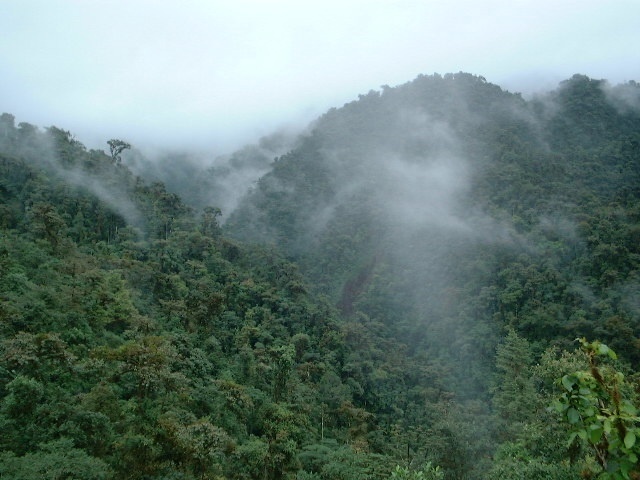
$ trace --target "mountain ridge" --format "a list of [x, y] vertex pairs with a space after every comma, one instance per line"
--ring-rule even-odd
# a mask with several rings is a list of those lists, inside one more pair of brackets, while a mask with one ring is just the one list
[[[599, 473], [592, 452], [547, 406], [563, 393], [560, 376], [589, 368], [588, 358], [575, 347], [576, 336], [602, 340], [619, 354], [617, 363], [601, 366], [607, 376], [614, 367], [627, 374], [619, 388], [637, 406], [640, 335], [640, 87], [635, 82], [614, 86], [575, 74], [551, 93], [526, 100], [470, 73], [424, 76], [397, 87], [382, 87], [322, 116], [297, 138], [270, 138], [229, 155], [203, 173], [197, 161], [181, 174], [175, 172], [188, 156], [168, 156], [170, 182], [164, 183], [161, 165], [144, 178], [145, 160], [138, 151], [118, 155], [87, 149], [69, 132], [53, 126], [43, 131], [6, 113], [0, 117], [0, 421], [0, 475], [9, 478], [180, 478], [253, 479], [524, 478], [579, 479], [582, 472]], [[238, 207], [223, 218], [217, 199]]]

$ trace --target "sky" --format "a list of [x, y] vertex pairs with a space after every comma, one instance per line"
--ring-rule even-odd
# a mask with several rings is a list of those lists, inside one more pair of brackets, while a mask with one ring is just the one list
[[268, 0], [1, 0], [0, 5], [0, 111], [14, 114], [17, 122], [27, 122], [43, 128], [53, 125], [68, 130], [89, 148], [107, 149], [106, 140], [119, 137], [139, 148], [194, 149], [225, 153], [279, 129], [297, 131], [331, 107], [338, 107], [382, 85], [395, 86], [414, 79], [417, 75], [463, 71], [480, 75], [506, 89], [526, 94], [551, 89], [576, 72], [615, 83], [640, 79], [640, 0], [450, 0], [446, 1], [424, 0]]

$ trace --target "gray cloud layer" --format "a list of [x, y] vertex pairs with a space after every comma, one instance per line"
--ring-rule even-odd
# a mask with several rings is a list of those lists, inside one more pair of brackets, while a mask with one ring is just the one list
[[469, 71], [514, 90], [535, 89], [542, 81], [544, 88], [577, 72], [617, 82], [640, 78], [640, 32], [636, 21], [640, 16], [640, 3], [633, 0], [532, 1], [492, 0], [481, 2], [459, 0], [450, 2], [291, 1], [152, 1], [96, 0], [92, 1], [6, 0], [0, 8], [0, 109], [15, 114], [18, 119], [42, 126], [57, 125], [70, 130], [88, 146], [102, 148], [106, 139], [119, 136], [138, 146], [182, 147], [186, 145], [226, 152], [286, 124], [304, 124], [329, 107], [339, 105], [383, 83], [392, 85], [408, 81], [420, 73]]

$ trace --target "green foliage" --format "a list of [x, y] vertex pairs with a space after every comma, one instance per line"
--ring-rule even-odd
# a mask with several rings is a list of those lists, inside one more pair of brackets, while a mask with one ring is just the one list
[[511, 424], [515, 426], [530, 419], [535, 413], [535, 391], [530, 366], [532, 362], [532, 353], [528, 342], [517, 334], [514, 329], [510, 328], [502, 344], [498, 345], [496, 357], [496, 367], [498, 374], [494, 391], [493, 402], [496, 409], [507, 425]]
[[486, 478], [490, 480], [577, 480], [583, 477], [575, 466], [570, 464], [568, 459], [559, 460], [532, 455], [531, 451], [521, 443], [503, 443], [496, 453], [493, 465]]
[[[186, 156], [167, 156], [162, 165], [145, 160], [123, 140], [109, 140], [110, 151], [88, 150], [69, 132], [52, 126], [43, 131], [8, 114], [0, 116], [0, 430], [0, 476], [10, 478], [237, 479], [534, 478], [573, 479], [589, 473], [634, 478], [639, 435], [635, 410], [640, 338], [638, 295], [640, 252], [639, 143], [640, 115], [622, 100], [638, 94], [637, 83], [611, 88], [602, 81], [576, 75], [554, 91], [528, 102], [472, 74], [422, 75], [407, 84], [370, 93], [320, 117], [303, 136], [281, 142], [273, 137], [234, 153], [205, 173], [184, 162]], [[595, 362], [613, 351], [598, 343], [585, 343], [578, 353], [568, 338], [599, 338], [620, 355], [614, 364]], [[260, 177], [241, 200], [234, 178], [247, 170]], [[555, 398], [565, 421], [560, 423], [545, 407]], [[166, 184], [149, 179], [161, 175], [162, 166], [169, 167]], [[148, 179], [135, 176], [129, 166], [147, 174]]]
[[439, 466], [432, 466], [429, 462], [420, 470], [410, 470], [405, 467], [396, 466], [392, 472], [390, 478], [401, 480], [442, 480], [444, 477], [442, 470]]
[[571, 427], [568, 445], [578, 440], [589, 445], [602, 472], [598, 478], [626, 479], [635, 477], [638, 471], [637, 467], [639, 448], [636, 444], [637, 437], [640, 433], [640, 418], [632, 401], [628, 398], [630, 386], [625, 383], [624, 375], [609, 365], [600, 365], [599, 357], [617, 358], [616, 353], [606, 345], [597, 341], [589, 342], [584, 338], [579, 340], [581, 347], [589, 359], [589, 370], [566, 374], [560, 379], [564, 392], [554, 404], [555, 409]]
[[38, 451], [28, 453], [23, 456], [16, 456], [10, 452], [3, 452], [0, 456], [0, 477], [18, 480], [32, 480], [36, 478], [46, 480], [68, 479], [73, 480], [105, 480], [111, 478], [112, 473], [105, 462], [89, 455], [81, 449], [74, 448], [73, 442], [67, 439], [61, 439], [56, 441], [41, 445]]
[[389, 478], [389, 466], [386, 458], [375, 454], [360, 451], [347, 445], [338, 445], [335, 440], [325, 440], [320, 443], [311, 444], [304, 447], [299, 455], [302, 468], [299, 472], [297, 478], [319, 478], [327, 480], [369, 479], [384, 479]]

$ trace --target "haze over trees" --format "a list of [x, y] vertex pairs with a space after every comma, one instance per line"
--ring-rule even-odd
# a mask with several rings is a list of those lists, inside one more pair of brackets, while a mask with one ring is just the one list
[[617, 86], [576, 74], [553, 91], [528, 100], [468, 73], [422, 76], [397, 87], [384, 86], [322, 116], [298, 136], [273, 135], [204, 167], [181, 153], [154, 164], [123, 139], [108, 140], [109, 152], [86, 149], [71, 133], [55, 126], [42, 130], [5, 112], [0, 118], [0, 428], [0, 478], [151, 479], [525, 479], [638, 478], [640, 318], [640, 86], [633, 82]]

